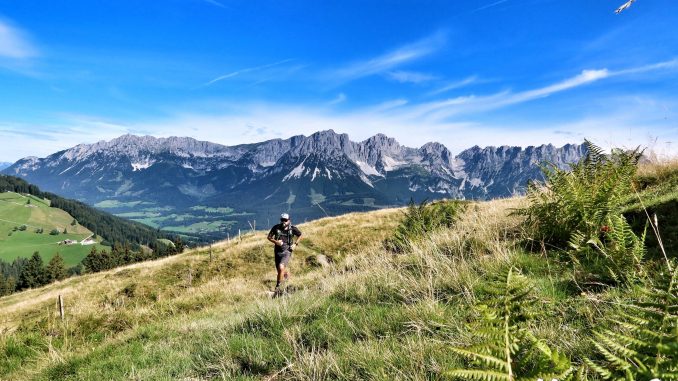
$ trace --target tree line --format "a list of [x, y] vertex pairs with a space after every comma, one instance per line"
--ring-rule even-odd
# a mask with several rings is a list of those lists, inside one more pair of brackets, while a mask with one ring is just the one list
[[65, 211], [77, 220], [80, 224], [105, 240], [104, 244], [108, 246], [117, 243], [128, 243], [135, 249], [139, 249], [140, 245], [148, 245], [158, 239], [175, 239], [172, 235], [150, 227], [138, 222], [127, 220], [99, 210], [79, 201], [64, 198], [55, 194], [41, 191], [38, 187], [20, 178], [6, 175], [0, 175], [0, 192], [10, 191], [17, 193], [29, 194], [37, 197], [50, 200], [51, 206]]
[[[70, 276], [101, 271], [128, 264], [167, 256], [183, 252], [185, 246], [180, 237], [169, 234], [134, 221], [130, 221], [96, 209], [81, 202], [64, 198], [48, 192], [43, 192], [36, 186], [18, 177], [0, 175], [0, 192], [10, 191], [49, 200], [51, 206], [65, 211], [74, 217], [72, 225], [79, 223], [93, 232], [95, 236], [103, 237], [102, 245], [111, 247], [111, 250], [98, 250], [95, 245], [80, 264], [66, 269], [62, 256], [57, 254], [45, 265], [38, 251], [29, 258], [18, 258], [10, 263], [0, 260], [0, 296], [6, 295], [26, 289], [39, 287]], [[25, 225], [15, 228], [15, 230], [25, 230]], [[41, 228], [35, 233], [44, 233]], [[60, 234], [58, 230], [49, 234]]]
[[10, 263], [0, 260], [0, 296], [5, 296], [26, 289], [40, 287], [65, 278], [86, 273], [94, 273], [133, 263], [165, 257], [183, 252], [186, 247], [178, 236], [174, 241], [169, 241], [165, 243], [158, 241], [154, 243], [151, 250], [135, 250], [128, 244], [114, 244], [111, 250], [99, 250], [93, 245], [91, 251], [80, 264], [67, 268], [61, 255], [57, 253], [45, 266], [42, 256], [36, 250], [30, 258], [18, 258]]

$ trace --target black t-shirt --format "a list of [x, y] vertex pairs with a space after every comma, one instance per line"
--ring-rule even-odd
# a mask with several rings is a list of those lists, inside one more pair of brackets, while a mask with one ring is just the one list
[[296, 226], [292, 225], [288, 228], [282, 223], [280, 223], [273, 226], [270, 231], [268, 237], [272, 237], [276, 240], [282, 240], [283, 244], [282, 247], [277, 245], [275, 247], [275, 251], [276, 253], [284, 251], [288, 251], [293, 242], [293, 235], [298, 237], [302, 235], [302, 233]]

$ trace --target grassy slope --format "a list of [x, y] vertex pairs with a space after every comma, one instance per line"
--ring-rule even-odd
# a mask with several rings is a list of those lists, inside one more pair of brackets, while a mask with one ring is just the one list
[[[57, 378], [53, 373], [69, 372], [64, 367], [77, 368], [78, 378], [89, 379], [98, 373], [103, 379], [128, 377], [132, 371], [160, 379], [193, 373], [192, 357], [185, 357], [197, 341], [189, 345], [169, 345], [182, 339], [187, 326], [203, 324], [204, 319], [213, 320], [213, 324], [228, 326], [236, 322], [243, 311], [256, 309], [259, 302], [270, 302], [269, 290], [274, 282], [272, 250], [263, 232], [246, 234], [241, 241], [221, 242], [213, 247], [214, 259], [210, 263], [207, 248], [160, 260], [133, 265], [103, 273], [73, 278], [35, 290], [31, 290], [0, 299], [0, 331], [9, 330], [0, 340], [0, 379]], [[357, 252], [370, 243], [383, 239], [397, 222], [398, 211], [385, 210], [374, 213], [320, 220], [300, 226], [307, 238], [294, 255], [294, 269], [299, 272], [297, 287], [316, 282], [325, 273], [310, 265], [319, 251], [328, 257], [338, 260]], [[64, 295], [68, 317], [65, 325], [54, 321], [54, 300], [58, 294]], [[154, 349], [146, 348], [146, 339], [138, 340], [138, 335], [156, 337], [158, 346]], [[63, 356], [70, 358], [65, 364], [53, 357], [56, 352], [59, 359]], [[34, 374], [38, 369], [46, 373]]]
[[[212, 263], [205, 248], [168, 258], [77, 278], [0, 299], [0, 348], [0, 379], [265, 379], [328, 379], [423, 380], [442, 379], [444, 371], [461, 363], [447, 348], [474, 342], [464, 323], [477, 317], [472, 306], [485, 297], [482, 287], [488, 274], [512, 265], [521, 269], [533, 283], [538, 303], [533, 306], [536, 318], [531, 328], [535, 334], [576, 361], [591, 353], [590, 333], [592, 325], [604, 326], [609, 311], [624, 301], [638, 296], [636, 288], [611, 288], [595, 292], [581, 289], [574, 281], [570, 269], [548, 260], [546, 255], [524, 252], [517, 243], [519, 219], [509, 213], [525, 201], [517, 198], [470, 205], [453, 229], [438, 231], [418, 242], [411, 253], [395, 256], [385, 253], [379, 243], [396, 224], [399, 210], [386, 210], [319, 220], [301, 226], [308, 239], [294, 256], [294, 291], [282, 299], [270, 299], [268, 291], [274, 283], [271, 249], [260, 232], [246, 235], [243, 240], [216, 244]], [[67, 318], [63, 324], [55, 317], [54, 300], [58, 294], [65, 294]], [[311, 265], [317, 252], [332, 257], [337, 265], [322, 269]]]
[[[641, 166], [638, 175], [639, 194], [629, 200], [625, 213], [636, 230], [640, 232], [644, 229], [647, 218], [645, 211], [642, 206], [646, 208], [648, 213], [652, 218], [656, 214], [663, 245], [668, 253], [678, 253], [678, 160], [656, 164], [648, 164]], [[648, 250], [650, 255], [657, 258], [662, 257], [656, 237], [652, 234], [648, 234], [647, 241]]]
[[[91, 246], [73, 245], [58, 245], [57, 242], [67, 239], [81, 240], [90, 235], [91, 231], [80, 225], [71, 226], [73, 217], [59, 209], [49, 207], [49, 201], [42, 200], [33, 196], [26, 196], [11, 192], [0, 193], [0, 259], [9, 262], [19, 257], [30, 257], [34, 251], [39, 251], [45, 261], [49, 261], [57, 252], [62, 255], [67, 266], [75, 265], [81, 261], [91, 249]], [[66, 228], [69, 234], [49, 235], [49, 231], [55, 228], [61, 232]], [[12, 228], [27, 224], [27, 230], [12, 232]], [[45, 233], [40, 234], [34, 233], [38, 227], [43, 228]], [[27, 199], [31, 199], [31, 204], [27, 205]]]

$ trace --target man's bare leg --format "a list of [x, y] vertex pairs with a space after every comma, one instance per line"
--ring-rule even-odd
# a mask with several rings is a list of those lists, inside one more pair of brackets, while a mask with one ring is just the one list
[[282, 284], [284, 279], [285, 279], [285, 275], [287, 272], [284, 264], [279, 264], [277, 270], [277, 283], [276, 288], [277, 288]]

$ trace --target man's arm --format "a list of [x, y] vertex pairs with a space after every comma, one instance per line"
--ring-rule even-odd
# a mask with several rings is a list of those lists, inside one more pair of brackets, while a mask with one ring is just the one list
[[273, 243], [277, 246], [282, 246], [283, 243], [282, 240], [276, 240], [274, 237], [275, 234], [273, 228], [269, 233], [267, 237], [268, 240]]
[[302, 237], [302, 233], [296, 226], [294, 227], [293, 228], [293, 235], [296, 236], [296, 239], [294, 243], [293, 244], [293, 248], [295, 248], [297, 244], [301, 241]]
[[271, 242], [278, 246], [282, 246], [282, 240], [275, 240], [274, 237], [270, 236], [268, 236], [267, 239]]

